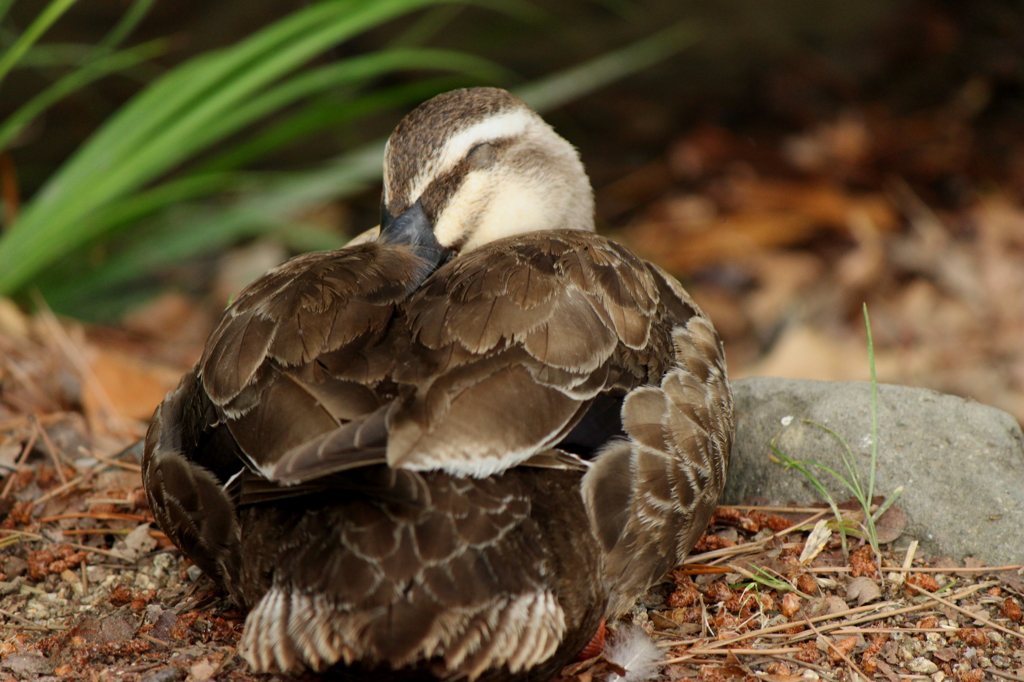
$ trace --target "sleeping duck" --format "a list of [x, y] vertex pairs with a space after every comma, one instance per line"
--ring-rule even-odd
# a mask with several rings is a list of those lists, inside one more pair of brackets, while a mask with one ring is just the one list
[[721, 343], [711, 323], [674, 278], [594, 231], [592, 190], [576, 151], [520, 99], [500, 89], [478, 88], [445, 93], [416, 108], [396, 127], [385, 150], [381, 225], [343, 250], [302, 255], [269, 272], [245, 289], [223, 315], [198, 362], [156, 411], [145, 442], [143, 477], [153, 514], [170, 539], [248, 613], [240, 649], [254, 671], [294, 674], [310, 671], [355, 679], [544, 680], [576, 657], [605, 619], [617, 616], [686, 556], [702, 533], [724, 487], [733, 430], [733, 406]]

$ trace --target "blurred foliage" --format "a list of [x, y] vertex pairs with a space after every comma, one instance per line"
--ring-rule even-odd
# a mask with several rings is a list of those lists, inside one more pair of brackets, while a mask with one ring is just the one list
[[[244, 176], [238, 172], [242, 165], [296, 138], [356, 116], [372, 114], [375, 109], [423, 96], [424, 89], [394, 88], [366, 97], [355, 96], [356, 89], [390, 72], [403, 69], [437, 70], [472, 75], [484, 80], [498, 79], [501, 70], [485, 60], [454, 52], [412, 47], [396, 48], [303, 69], [316, 56], [353, 35], [413, 10], [437, 3], [430, 0], [383, 0], [374, 3], [322, 2], [296, 12], [228, 48], [195, 57], [155, 80], [103, 125], [39, 190], [0, 241], [0, 294], [18, 290], [58, 258], [110, 232], [181, 201], [235, 188]], [[213, 158], [167, 177], [169, 172], [264, 117], [299, 101], [312, 102], [267, 131], [237, 142]], [[0, 77], [5, 64], [13, 65], [61, 10], [71, 4], [66, 0], [54, 0], [0, 58]], [[333, 103], [327, 116], [308, 116], [314, 108], [325, 111], [317, 96], [344, 88], [350, 96]], [[75, 68], [66, 78], [75, 78], [96, 61]]]
[[[852, 82], [865, 82], [880, 68], [863, 45], [877, 38], [876, 29], [910, 3], [903, 0], [866, 0], [853, 8], [836, 0], [785, 0], [768, 6], [755, 0], [566, 0], [555, 5], [486, 0], [471, 5], [433, 0], [308, 0], [299, 7], [287, 0], [115, 0], [52, 0], [45, 5], [0, 0], [0, 63], [15, 66], [0, 105], [0, 140], [13, 156], [28, 200], [17, 225], [0, 239], [0, 293], [22, 291], [29, 282], [59, 311], [92, 318], [111, 316], [160, 287], [170, 264], [221, 249], [242, 238], [270, 234], [293, 250], [336, 247], [347, 237], [307, 221], [310, 210], [356, 194], [378, 180], [381, 139], [407, 108], [439, 91], [475, 83], [514, 86], [581, 63], [588, 65], [523, 91], [548, 98], [542, 109], [584, 97], [570, 118], [555, 116], [556, 125], [583, 148], [598, 185], [623, 173], [621, 166], [601, 165], [602, 149], [639, 159], [664, 152], [665, 135], [715, 107], [742, 115], [730, 102], [755, 102], [758, 115], [772, 116], [771, 98], [785, 98], [785, 112], [811, 122], [843, 98], [842, 87], [793, 92], [787, 82], [765, 80], [766, 64], [798, 62], [806, 69], [843, 70]], [[692, 43], [699, 26], [700, 44], [681, 59], [640, 74], [639, 70]], [[618, 97], [585, 97], [607, 83], [635, 73], [617, 87]], [[618, 119], [638, 112], [642, 121], [625, 129]], [[129, 37], [139, 43], [123, 51], [116, 48]], [[95, 81], [117, 70], [127, 77]], [[358, 219], [360, 229], [370, 226], [365, 211]], [[29, 102], [13, 112], [11, 101]], [[49, 118], [40, 114], [58, 104]]]
[[[417, 46], [458, 15], [436, 0], [333, 0], [311, 4], [226, 47], [198, 54], [159, 76], [111, 117], [41, 186], [0, 240], [0, 294], [11, 294], [31, 283], [56, 309], [88, 317], [104, 316], [149, 293], [145, 287], [129, 285], [161, 266], [221, 248], [242, 237], [271, 232], [297, 250], [340, 247], [345, 237], [302, 225], [301, 211], [351, 194], [379, 176], [382, 140], [362, 144], [312, 170], [298, 172], [254, 171], [255, 165], [283, 148], [329, 130], [334, 131], [390, 109], [404, 108], [446, 89], [474, 83], [509, 83], [511, 75], [493, 62], [461, 51]], [[522, 93], [540, 110], [548, 109], [642, 68], [693, 42], [686, 25], [677, 26], [526, 88]], [[68, 89], [65, 82], [85, 83], [91, 75], [132, 61], [111, 50], [112, 39], [99, 44], [96, 57], [79, 62], [83, 51], [49, 43], [36, 49], [67, 56], [71, 71], [53, 86], [59, 94]], [[421, 17], [388, 44], [340, 58], [323, 58], [325, 52], [369, 30], [419, 9]], [[0, 56], [0, 67], [15, 65], [71, 1], [53, 0]], [[481, 4], [523, 23], [541, 17], [530, 4], [491, 0]], [[152, 3], [136, 0], [110, 35], [122, 40]], [[12, 115], [0, 131], [11, 130], [10, 138], [44, 108], [36, 99]], [[144, 43], [126, 55], [144, 57], [161, 44]], [[44, 105], [60, 99], [46, 90], [38, 96]], [[420, 74], [411, 79], [393, 78], [398, 72]], [[214, 195], [226, 198], [218, 202], [197, 200]]]

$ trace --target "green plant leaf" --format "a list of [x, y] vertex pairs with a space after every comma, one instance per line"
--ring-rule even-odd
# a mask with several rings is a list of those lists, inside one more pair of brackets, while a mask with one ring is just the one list
[[869, 365], [870, 370], [871, 390], [872, 440], [868, 494], [869, 500], [873, 496], [874, 490], [878, 447], [877, 380], [873, 340], [867, 305], [865, 301], [863, 305], [863, 313], [865, 324]]
[[623, 48], [598, 57], [583, 64], [516, 89], [515, 93], [539, 112], [557, 107], [659, 62], [696, 43], [701, 35], [699, 28], [692, 22], [680, 22], [662, 31]]
[[0, 23], [5, 18], [9, 10], [14, 4], [14, 0], [0, 0]]
[[103, 56], [87, 64], [59, 79], [16, 110], [0, 126], [0, 150], [6, 148], [14, 138], [40, 114], [55, 103], [92, 82], [109, 74], [131, 68], [165, 52], [165, 41], [153, 41], [133, 48]]
[[467, 77], [448, 77], [420, 80], [360, 96], [352, 97], [341, 103], [332, 95], [325, 95], [311, 102], [299, 111], [287, 116], [202, 165], [200, 171], [233, 169], [259, 159], [292, 142], [326, 129], [338, 128], [349, 122], [369, 117], [379, 112], [396, 107], [404, 107], [428, 98], [440, 92], [467, 84]]
[[[252, 118], [232, 116], [269, 87], [336, 43], [406, 12], [432, 4], [439, 0], [379, 0], [373, 3], [336, 0], [317, 4], [297, 12], [229, 48], [197, 57], [159, 79], [114, 115], [48, 182], [24, 209], [18, 222], [0, 239], [0, 295], [16, 290], [53, 260], [104, 232], [106, 225], [94, 219], [97, 212], [114, 201], [129, 195], [220, 139], [250, 122]], [[253, 108], [249, 115], [258, 116], [261, 110]]]
[[113, 28], [100, 42], [96, 48], [102, 51], [109, 51], [114, 49], [126, 39], [146, 16], [156, 0], [135, 0]]
[[[287, 175], [276, 179], [254, 179], [241, 200], [229, 210], [218, 210], [197, 206], [181, 206], [177, 215], [165, 216], [165, 222], [97, 270], [84, 277], [42, 284], [40, 288], [50, 305], [59, 309], [87, 301], [98, 293], [117, 287], [144, 274], [196, 255], [225, 247], [242, 237], [282, 230], [288, 218], [308, 206], [321, 203], [331, 197], [348, 194], [362, 189], [379, 175], [383, 143], [372, 143], [336, 159], [330, 164], [315, 171]], [[188, 219], [184, 218], [180, 211], [188, 211]], [[340, 238], [335, 247], [344, 245]], [[184, 192], [192, 186], [182, 186]], [[75, 313], [83, 312], [78, 306]]]
[[[297, 100], [343, 84], [360, 84], [388, 72], [403, 70], [433, 70], [465, 73], [483, 81], [496, 81], [507, 75], [505, 71], [491, 61], [448, 50], [402, 48], [379, 52], [323, 67], [304, 73], [262, 94], [221, 120], [216, 124], [227, 129], [237, 129], [246, 124]], [[273, 145], [268, 137], [249, 147], [245, 153], [227, 154], [203, 167], [207, 170], [224, 170], [258, 158], [259, 154], [253, 154], [254, 149], [264, 153], [314, 130], [317, 126], [302, 126], [275, 137]], [[346, 105], [333, 104], [334, 120], [339, 121], [354, 117], [352, 110], [360, 108], [367, 98], [363, 98]]]
[[[312, 232], [297, 225], [294, 216], [309, 208], [349, 196], [380, 177], [385, 139], [376, 140], [311, 171], [265, 177], [249, 186], [231, 185], [239, 199], [217, 208], [181, 207], [157, 221], [162, 225], [144, 231], [97, 270], [62, 282], [53, 277], [40, 285], [45, 296], [54, 308], [80, 315], [87, 312], [83, 306], [103, 293], [183, 259], [220, 249], [241, 238], [273, 232], [282, 240], [330, 248], [341, 246], [341, 241], [324, 237], [324, 232]], [[210, 178], [182, 185], [183, 190], [215, 191], [228, 185], [231, 170], [309, 132], [384, 109], [385, 105], [413, 103], [456, 84], [429, 80], [358, 98], [343, 106], [326, 106], [301, 111], [217, 157], [199, 169]], [[592, 91], [579, 87], [582, 82], [593, 90], [650, 66], [655, 61], [692, 44], [696, 33], [681, 25], [572, 68], [513, 90], [528, 99], [542, 112]], [[172, 205], [177, 199], [172, 191], [160, 194], [155, 189], [143, 191], [139, 200], [111, 204], [113, 208], [92, 217], [102, 225], [89, 229], [98, 233], [143, 215], [145, 209]], [[455, 54], [434, 50], [407, 54], [431, 54], [453, 69], [460, 67], [479, 76], [500, 76], [487, 61], [474, 60], [458, 62]], [[402, 51], [394, 53], [396, 69]], [[188, 211], [188, 220], [181, 220], [182, 211]], [[369, 60], [362, 68], [375, 66]]]
[[[2, 82], [6, 75], [29, 49], [45, 32], [54, 22], [74, 4], [77, 0], [52, 0], [47, 6], [18, 38], [0, 57], [0, 82]], [[5, 5], [0, 6], [0, 16], [6, 13], [13, 3], [9, 2]]]
[[820, 423], [805, 419], [804, 422], [820, 429], [831, 435], [839, 442], [843, 449], [840, 454], [849, 477], [845, 478], [831, 469], [822, 465], [816, 465], [832, 474], [837, 479], [843, 482], [857, 499], [863, 501], [864, 495], [860, 480], [859, 468], [856, 463], [852, 450], [845, 439], [836, 431]]

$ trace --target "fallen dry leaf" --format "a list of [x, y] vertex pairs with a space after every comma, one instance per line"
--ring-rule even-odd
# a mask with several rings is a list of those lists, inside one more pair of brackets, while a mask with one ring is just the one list
[[781, 609], [781, 613], [788, 618], [790, 618], [798, 612], [801, 607], [803, 600], [795, 594], [791, 592], [787, 592], [782, 598]]
[[851, 232], [848, 221], [851, 215], [862, 214], [884, 231], [891, 231], [897, 223], [896, 212], [884, 196], [859, 196], [848, 194], [831, 183], [808, 184], [756, 178], [739, 177], [731, 179], [722, 198], [731, 210], [720, 215], [712, 211], [703, 212], [707, 219], [702, 223], [690, 212], [680, 212], [671, 204], [656, 204], [638, 221], [626, 229], [624, 237], [640, 254], [654, 259], [674, 272], [690, 273], [724, 261], [744, 262], [751, 254], [805, 241], [824, 229]]
[[907, 519], [905, 512], [896, 505], [891, 505], [879, 518], [875, 523], [875, 528], [877, 540], [880, 544], [886, 544], [894, 541], [902, 535], [906, 527]]
[[156, 540], [150, 536], [150, 523], [143, 523], [138, 526], [123, 538], [123, 547], [115, 547], [114, 551], [118, 551], [121, 555], [130, 560], [134, 560], [156, 548], [157, 544]]
[[881, 597], [881, 591], [877, 581], [871, 578], [862, 576], [862, 577], [853, 578], [847, 586], [846, 595], [847, 601], [856, 600], [858, 606], [862, 606]]
[[29, 331], [29, 324], [28, 320], [18, 307], [17, 305], [7, 298], [0, 297], [0, 332], [15, 337], [24, 337], [28, 335]]
[[205, 682], [213, 677], [214, 672], [217, 670], [217, 666], [209, 659], [204, 658], [190, 666], [190, 680], [197, 682]]
[[832, 537], [833, 531], [828, 527], [829, 519], [822, 518], [817, 521], [815, 525], [804, 544], [804, 547], [798, 559], [800, 563], [805, 565], [816, 557], [824, 548]]
[[[156, 408], [170, 390], [174, 388], [180, 379], [181, 373], [178, 369], [152, 363], [118, 352], [95, 348], [91, 349], [90, 368], [110, 403], [120, 416], [147, 422]], [[83, 403], [88, 414], [94, 415], [101, 410], [105, 400], [86, 382]]]
[[24, 653], [15, 653], [6, 656], [0, 664], [0, 668], [4, 669], [19, 675], [45, 675], [54, 671], [54, 667], [51, 661], [41, 655]]

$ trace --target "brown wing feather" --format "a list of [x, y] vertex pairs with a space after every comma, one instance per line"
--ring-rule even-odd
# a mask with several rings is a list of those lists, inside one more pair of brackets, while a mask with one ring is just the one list
[[583, 490], [594, 531], [608, 553], [605, 575], [613, 590], [610, 609], [613, 613], [624, 611], [648, 585], [661, 578], [671, 567], [683, 561], [704, 530], [723, 490], [733, 435], [733, 406], [721, 343], [710, 322], [673, 278], [651, 265], [646, 264], [661, 294], [652, 336], [670, 344], [666, 350], [667, 366], [659, 380], [626, 395], [621, 418], [627, 439], [609, 444], [584, 479]]
[[239, 529], [235, 512], [235, 501], [223, 483], [242, 468], [230, 438], [222, 427], [218, 428], [215, 410], [203, 393], [194, 367], [157, 409], [146, 436], [142, 475], [150, 506], [158, 523], [174, 543], [209, 575], [228, 585], [236, 584], [240, 566]]
[[[334, 252], [316, 253], [294, 259], [251, 284], [230, 307], [211, 336], [198, 367], [203, 386], [251, 466], [269, 477], [283, 455], [378, 408], [388, 393], [377, 390], [391, 372], [396, 359], [386, 332], [401, 303], [428, 275], [427, 265], [409, 248], [368, 243]], [[303, 476], [295, 465], [289, 468], [293, 480]]]
[[411, 469], [441, 468], [454, 473], [485, 475], [506, 469], [559, 442], [577, 424], [596, 395], [609, 390], [631, 388], [660, 375], [657, 349], [652, 348], [651, 326], [661, 293], [654, 277], [636, 256], [605, 238], [583, 231], [538, 232], [493, 242], [464, 255], [440, 269], [407, 304], [411, 343], [410, 357], [395, 374], [398, 382], [406, 385], [401, 409], [396, 410], [388, 444], [388, 464]]
[[368, 243], [338, 251], [308, 254], [294, 259], [266, 274], [244, 290], [225, 314], [210, 338], [200, 364], [205, 389], [215, 404], [222, 406], [234, 401], [256, 379], [260, 369], [270, 360], [282, 367], [298, 367], [353, 343], [363, 352], [375, 345], [398, 306], [429, 275], [428, 266], [409, 248]]
[[[157, 410], [147, 435], [143, 471], [145, 484], [156, 519], [175, 543], [209, 574], [232, 586], [239, 568], [237, 504], [241, 498], [274, 499], [282, 495], [280, 486], [240, 474], [245, 467], [272, 473], [281, 458], [333, 433], [345, 424], [374, 413], [393, 389], [381, 385], [395, 364], [385, 332], [401, 303], [428, 276], [428, 266], [408, 248], [366, 244], [335, 252], [311, 254], [293, 260], [250, 285], [230, 307], [211, 336], [204, 355]], [[364, 450], [349, 452], [347, 466], [365, 466], [382, 460], [384, 434], [365, 429], [353, 443], [361, 447], [376, 438], [377, 454]], [[305, 457], [286, 468], [292, 484], [345, 468], [341, 465], [325, 466], [315, 457]], [[317, 454], [330, 460], [333, 453], [321, 449]]]

